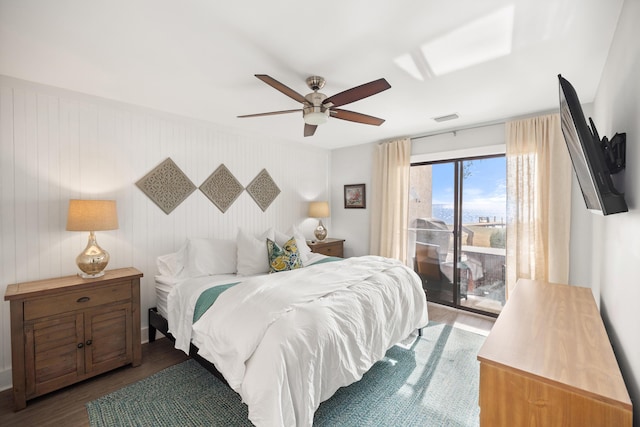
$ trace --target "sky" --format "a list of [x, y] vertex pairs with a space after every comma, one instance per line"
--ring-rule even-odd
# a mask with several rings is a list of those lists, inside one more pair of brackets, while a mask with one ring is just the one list
[[[495, 158], [479, 159], [464, 162], [467, 168], [468, 175], [463, 182], [463, 209], [486, 210], [494, 211], [505, 209], [506, 203], [506, 160], [504, 156]], [[432, 173], [432, 200], [433, 204], [453, 205], [454, 197], [454, 163], [449, 163], [433, 164]]]

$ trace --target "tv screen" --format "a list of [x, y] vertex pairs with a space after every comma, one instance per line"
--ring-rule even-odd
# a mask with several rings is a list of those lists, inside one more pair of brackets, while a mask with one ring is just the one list
[[[615, 189], [611, 178], [612, 168], [608, 165], [605, 152], [612, 147], [606, 137], [601, 141], [592, 121], [590, 119], [591, 127], [587, 124], [582, 108], [575, 90], [571, 84], [559, 74], [559, 87], [561, 127], [570, 156], [587, 208], [593, 212], [607, 215], [628, 211], [624, 196]], [[624, 133], [621, 137], [621, 149], [624, 157]], [[623, 163], [615, 172], [623, 168]]]

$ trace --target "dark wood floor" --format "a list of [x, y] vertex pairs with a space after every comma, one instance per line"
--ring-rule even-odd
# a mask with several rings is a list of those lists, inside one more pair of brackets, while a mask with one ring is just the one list
[[25, 410], [13, 412], [13, 399], [11, 390], [0, 392], [0, 426], [6, 427], [13, 426], [25, 427], [36, 426], [54, 426], [58, 427], [79, 426], [89, 426], [88, 417], [85, 407], [85, 403], [121, 388], [126, 385], [147, 377], [167, 367], [183, 361], [188, 358], [184, 353], [173, 348], [173, 344], [168, 340], [163, 338], [151, 343], [142, 345], [142, 364], [134, 368], [127, 366], [29, 401]]
[[[81, 426], [88, 426], [88, 417], [85, 407], [86, 403], [151, 375], [167, 367], [183, 361], [189, 358], [182, 352], [175, 349], [169, 340], [162, 338], [154, 342], [142, 345], [143, 358], [141, 366], [134, 368], [124, 367], [83, 382], [29, 401], [26, 409], [15, 413], [12, 407], [13, 403], [11, 390], [0, 392], [0, 427], [16, 426], [22, 427], [39, 426], [54, 426], [58, 427]], [[448, 324], [485, 335], [490, 331], [495, 319], [466, 312], [435, 304], [429, 303], [429, 318], [434, 321]]]

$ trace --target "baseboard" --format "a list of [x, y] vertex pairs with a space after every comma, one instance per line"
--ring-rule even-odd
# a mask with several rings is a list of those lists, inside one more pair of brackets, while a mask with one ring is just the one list
[[4, 391], [12, 388], [12, 371], [10, 368], [0, 372], [0, 391]]
[[148, 327], [143, 327], [141, 330], [141, 343], [144, 344], [149, 342], [148, 339]]

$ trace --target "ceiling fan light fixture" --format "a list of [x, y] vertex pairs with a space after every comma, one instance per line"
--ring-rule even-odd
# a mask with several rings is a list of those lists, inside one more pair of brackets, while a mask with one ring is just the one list
[[304, 108], [304, 123], [311, 125], [318, 125], [322, 124], [326, 122], [329, 116], [329, 109], [321, 106], [316, 107], [308, 107]]
[[[385, 120], [376, 117], [337, 108], [342, 106], [371, 96], [391, 88], [390, 84], [383, 78], [351, 88], [336, 94], [329, 98], [324, 94], [317, 91], [325, 85], [325, 79], [316, 75], [307, 78], [306, 83], [313, 92], [304, 96], [269, 76], [264, 74], [256, 74], [255, 77], [292, 99], [302, 104], [303, 119], [305, 124], [303, 133], [305, 137], [313, 136], [318, 125], [325, 123], [330, 116], [342, 120], [370, 125], [380, 126]], [[239, 118], [266, 116], [298, 112], [299, 110], [288, 110], [238, 116]]]

